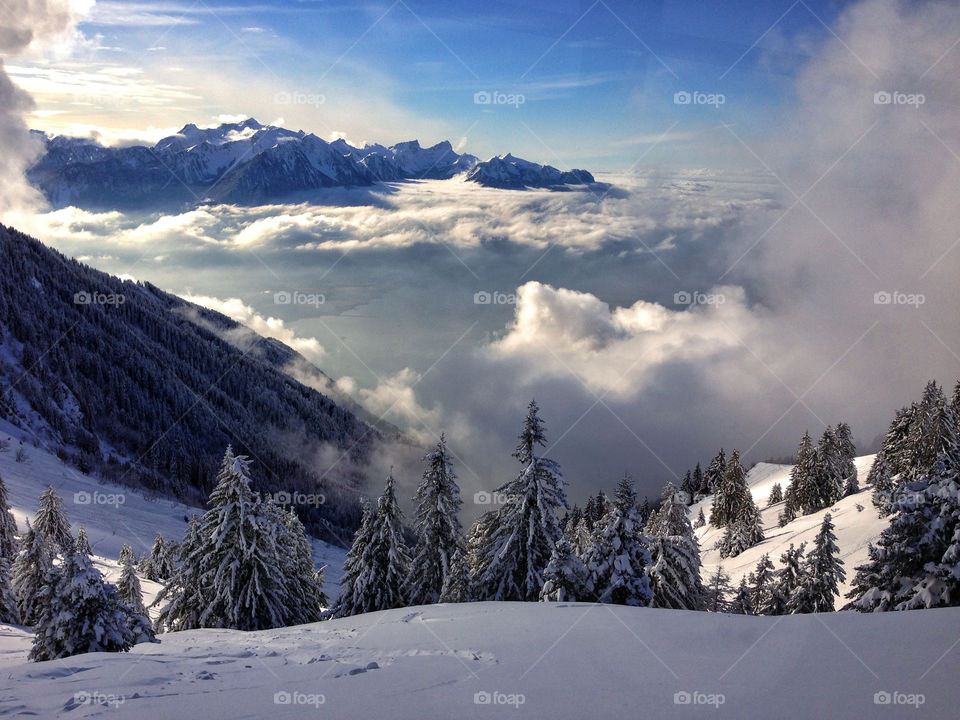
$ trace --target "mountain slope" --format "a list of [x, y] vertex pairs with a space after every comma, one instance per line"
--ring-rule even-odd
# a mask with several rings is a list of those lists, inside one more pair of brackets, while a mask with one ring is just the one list
[[[315, 533], [326, 527], [339, 536], [349, 536], [359, 516], [355, 498], [369, 452], [380, 437], [378, 431], [318, 391], [300, 384], [282, 371], [283, 353], [276, 353], [276, 343], [251, 334], [244, 350], [224, 339], [227, 330], [240, 328], [234, 321], [145, 284], [122, 281], [73, 261], [20, 233], [0, 226], [0, 416], [26, 429], [82, 469], [130, 485], [168, 493], [194, 503], [204, 501], [227, 443], [253, 458], [261, 489], [325, 495], [326, 503], [304, 509], [306, 523]], [[324, 467], [319, 458], [331, 455], [341, 461]]]
[[[830, 513], [834, 522], [837, 542], [847, 575], [835, 602], [838, 609], [849, 601], [842, 596], [850, 589], [855, 572], [854, 568], [867, 560], [867, 543], [876, 540], [889, 523], [889, 518], [880, 518], [871, 501], [872, 486], [865, 485], [864, 481], [876, 456], [870, 455], [856, 458], [855, 462], [861, 484], [861, 492], [842, 499], [831, 507], [815, 513], [800, 516], [781, 529], [778, 525], [778, 515], [783, 509], [783, 502], [768, 508], [767, 502], [772, 485], [779, 483], [784, 491], [788, 485], [790, 472], [793, 466], [759, 463], [749, 471], [746, 479], [754, 500], [761, 509], [765, 540], [735, 557], [721, 559], [715, 545], [722, 537], [724, 531], [707, 525], [695, 531], [701, 546], [704, 583], [708, 580], [719, 564], [731, 576], [731, 583], [736, 586], [742, 577], [752, 572], [761, 556], [767, 552], [777, 569], [781, 566], [780, 555], [793, 543], [796, 547], [805, 541], [810, 549], [825, 514]], [[690, 518], [695, 521], [701, 508], [708, 521], [714, 497], [710, 496], [690, 507]]]
[[26, 175], [54, 207], [75, 206], [100, 209], [143, 209], [211, 202], [245, 205], [266, 203], [332, 187], [368, 187], [376, 183], [418, 179], [447, 179], [470, 172], [472, 182], [502, 188], [553, 187], [594, 182], [591, 174], [577, 170], [565, 173], [506, 155], [481, 164], [476, 156], [457, 153], [447, 140], [425, 149], [416, 139], [387, 147], [377, 144], [356, 148], [341, 139], [330, 144], [313, 134], [262, 124], [253, 119], [202, 129], [191, 123], [153, 146], [103, 147], [88, 139], [48, 136], [34, 130], [47, 149]]
[[868, 615], [849, 613], [771, 618], [599, 605], [544, 603], [468, 603], [404, 608], [309, 625], [251, 633], [225, 630], [200, 630], [161, 635], [159, 644], [139, 644], [128, 654], [88, 654], [50, 663], [24, 663], [24, 633], [0, 626], [4, 671], [0, 683], [0, 712], [3, 716], [146, 718], [388, 718], [416, 720], [458, 718], [693, 718], [954, 718], [960, 697], [956, 660], [949, 653], [960, 618], [960, 608]]

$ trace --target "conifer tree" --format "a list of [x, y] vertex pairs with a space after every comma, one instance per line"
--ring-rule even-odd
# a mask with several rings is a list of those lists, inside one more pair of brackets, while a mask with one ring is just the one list
[[144, 617], [148, 617], [147, 611], [143, 603], [142, 588], [133, 563], [128, 561], [122, 565], [120, 578], [117, 584], [118, 599], [134, 612]]
[[0, 479], [0, 560], [5, 559], [13, 563], [19, 549], [19, 544], [17, 538], [17, 525], [9, 505], [7, 488], [1, 476]]
[[[727, 463], [724, 449], [722, 447], [718, 453], [711, 461], [704, 473], [704, 495], [715, 494], [717, 490], [722, 482], [726, 471]], [[723, 525], [718, 525], [715, 527], [720, 527]]]
[[128, 564], [136, 565], [136, 557], [133, 549], [128, 543], [123, 543], [118, 559], [118, 564], [121, 566]]
[[11, 577], [11, 562], [6, 558], [0, 557], [0, 623], [19, 625], [21, 622], [21, 617], [18, 599], [13, 589]]
[[[151, 607], [160, 606], [156, 627], [160, 630], [173, 631], [193, 629], [203, 627], [201, 616], [209, 602], [211, 591], [203, 582], [204, 564], [207, 548], [203, 540], [200, 515], [192, 515], [189, 521], [187, 530], [178, 550], [178, 563], [172, 576], [160, 592]], [[147, 559], [146, 555], [137, 566], [141, 568]]]
[[278, 516], [275, 521], [278, 532], [278, 544], [285, 582], [284, 624], [288, 625], [315, 622], [321, 619], [322, 612], [328, 601], [323, 591], [323, 572], [315, 569], [313, 558], [313, 549], [307, 537], [303, 524], [292, 507], [286, 513], [271, 503], [266, 506]]
[[749, 492], [746, 482], [746, 472], [741, 463], [739, 452], [734, 450], [726, 466], [722, 480], [716, 490], [710, 516], [710, 524], [716, 527], [723, 527], [735, 521], [741, 516], [746, 499]]
[[747, 583], [747, 577], [742, 577], [739, 585], [729, 607], [730, 614], [753, 615], [754, 613], [750, 600], [750, 589]]
[[38, 621], [30, 659], [36, 661], [51, 660], [87, 652], [126, 652], [140, 639], [153, 640], [153, 633], [146, 618], [137, 615], [120, 601], [115, 587], [104, 580], [87, 555], [70, 550], [64, 554], [62, 565], [49, 568], [46, 581], [40, 592], [43, 610]]
[[417, 511], [416, 533], [418, 538], [411, 562], [411, 570], [407, 582], [406, 593], [411, 605], [431, 604], [438, 602], [454, 553], [464, 548], [463, 530], [458, 516], [462, 502], [446, 446], [445, 438], [442, 434], [435, 450], [424, 457], [427, 467], [416, 495]]
[[836, 542], [831, 515], [826, 513], [812, 548], [805, 559], [801, 583], [789, 600], [788, 607], [789, 611], [795, 613], [833, 612], [835, 606], [834, 597], [838, 591], [839, 584], [844, 581], [846, 575]]
[[653, 607], [698, 610], [703, 602], [700, 549], [688, 517], [688, 509], [684, 503], [679, 501], [679, 495], [670, 483], [663, 494], [661, 508], [648, 520], [646, 533], [650, 536], [649, 543], [651, 562], [648, 569], [653, 597]]
[[48, 486], [47, 490], [42, 493], [39, 499], [39, 505], [34, 524], [35, 531], [45, 536], [55, 550], [59, 552], [64, 552], [72, 548], [73, 542], [70, 526], [65, 514], [63, 500], [52, 486]]
[[589, 574], [588, 589], [597, 602], [638, 606], [649, 605], [652, 599], [652, 592], [646, 570], [651, 560], [648, 545], [648, 540], [643, 534], [632, 480], [626, 475], [618, 485], [615, 501], [597, 530], [595, 540], [585, 563]]
[[909, 440], [911, 433], [911, 428], [919, 414], [917, 402], [898, 410], [887, 432], [881, 447], [867, 476], [867, 483], [873, 486], [872, 502], [882, 515], [889, 514], [894, 500], [896, 482], [895, 478], [903, 473], [909, 465]]
[[788, 613], [789, 602], [794, 593], [804, 580], [803, 558], [806, 542], [795, 548], [791, 542], [789, 548], [779, 557], [782, 564], [781, 570], [777, 571], [773, 594], [772, 612], [770, 614], [780, 615]]
[[770, 507], [778, 503], [783, 502], [783, 491], [779, 482], [774, 484], [774, 485], [771, 489], [768, 499], [767, 507]]
[[699, 486], [694, 484], [693, 476], [691, 470], [688, 469], [682, 481], [680, 489], [684, 494], [684, 502], [688, 505], [692, 505]]
[[754, 571], [749, 575], [750, 597], [750, 604], [756, 615], [771, 615], [776, 605], [773, 592], [774, 574], [774, 566], [770, 559], [768, 554], [764, 554], [758, 561]]
[[833, 504], [842, 497], [845, 477], [841, 466], [843, 461], [834, 428], [828, 426], [821, 437], [816, 451], [815, 460], [816, 509], [822, 509]]
[[706, 522], [702, 507], [701, 507], [697, 518], [693, 525], [694, 529], [697, 529], [701, 527], [705, 526]]
[[805, 432], [798, 447], [796, 462], [790, 473], [790, 481], [784, 496], [785, 505], [783, 516], [788, 522], [800, 514], [807, 514], [816, 510], [819, 504], [818, 479], [819, 470], [817, 452], [809, 432]]
[[588, 573], [584, 564], [574, 553], [566, 537], [562, 537], [555, 547], [544, 573], [544, 583], [540, 596], [540, 601], [572, 602], [586, 598], [587, 592]]
[[12, 585], [18, 601], [22, 622], [27, 625], [34, 625], [42, 614], [41, 590], [46, 582], [48, 573], [53, 564], [53, 550], [44, 535], [34, 530], [28, 521], [27, 530], [22, 541], [21, 548], [11, 570]]
[[175, 571], [175, 562], [169, 550], [168, 545], [161, 533], [158, 532], [149, 554], [142, 566], [141, 570], [146, 577], [155, 582], [161, 582], [171, 577]]
[[724, 572], [722, 565], [717, 567], [716, 571], [711, 576], [704, 590], [704, 610], [711, 612], [728, 612], [730, 605], [729, 597], [733, 595], [733, 589], [730, 583], [730, 576]]
[[354, 535], [351, 545], [346, 557], [343, 573], [340, 584], [340, 592], [330, 611], [331, 617], [335, 618], [351, 616], [353, 600], [355, 593], [359, 593], [361, 589], [358, 584], [363, 568], [364, 555], [371, 541], [375, 519], [375, 513], [369, 501], [361, 498], [362, 518], [360, 524]]
[[80, 525], [75, 543], [75, 548], [77, 552], [81, 552], [87, 555], [92, 555], [92, 550], [84, 527]]
[[450, 569], [445, 579], [439, 602], [444, 603], [461, 603], [469, 601], [470, 573], [466, 552], [458, 547], [451, 560]]
[[538, 601], [544, 582], [543, 573], [562, 534], [556, 512], [568, 508], [560, 466], [555, 461], [536, 455], [538, 447], [546, 444], [543, 425], [536, 402], [531, 401], [517, 448], [514, 454], [524, 468], [516, 478], [497, 489], [507, 497], [507, 502], [494, 513], [495, 518], [483, 527], [485, 534], [478, 542], [477, 561], [473, 566], [471, 596], [481, 600]]
[[705, 490], [705, 484], [704, 475], [699, 462], [698, 461], [693, 472], [693, 485], [695, 488], [694, 500], [699, 499], [709, 494]]
[[855, 462], [856, 449], [852, 439], [852, 432], [850, 426], [844, 422], [839, 422], [834, 431], [834, 440], [837, 453], [837, 472], [842, 479], [843, 485], [842, 497], [845, 497], [859, 492], [859, 485], [858, 474]]
[[577, 505], [575, 504], [570, 512], [565, 515], [563, 529], [569, 540], [572, 541], [575, 535], [577, 527], [583, 518], [584, 514], [582, 509]]

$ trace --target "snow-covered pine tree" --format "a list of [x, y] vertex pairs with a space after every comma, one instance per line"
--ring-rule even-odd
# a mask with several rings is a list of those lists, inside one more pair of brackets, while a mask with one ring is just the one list
[[470, 601], [470, 571], [467, 559], [467, 553], [463, 550], [458, 548], [451, 559], [450, 568], [441, 591], [439, 602], [444, 603], [461, 603]]
[[745, 497], [741, 502], [738, 515], [727, 527], [723, 538], [717, 543], [716, 548], [720, 550], [721, 558], [733, 557], [764, 540], [764, 534], [762, 526], [762, 517], [759, 509], [753, 501], [752, 496], [749, 489], [745, 489]]
[[788, 613], [789, 600], [803, 581], [803, 558], [806, 542], [796, 547], [791, 543], [788, 549], [781, 554], [780, 559], [782, 566], [777, 572], [773, 589], [773, 595], [770, 614], [780, 615]]
[[44, 535], [34, 530], [28, 521], [27, 530], [23, 537], [20, 550], [11, 570], [11, 581], [19, 604], [21, 620], [25, 625], [35, 625], [44, 609], [41, 600], [41, 590], [46, 582], [48, 573], [53, 564], [53, 550]]
[[320, 619], [324, 619], [330, 604], [329, 598], [324, 590], [325, 582], [325, 575], [328, 565], [324, 565], [314, 571], [313, 578], [314, 585], [318, 590], [317, 601], [321, 609]]
[[454, 553], [465, 548], [464, 533], [458, 516], [462, 503], [459, 490], [446, 446], [445, 438], [442, 434], [434, 451], [424, 456], [427, 466], [416, 494], [417, 510], [415, 530], [417, 535], [417, 543], [413, 554], [405, 592], [410, 605], [432, 604], [438, 602]]
[[136, 565], [136, 557], [133, 549], [129, 544], [125, 543], [122, 546], [118, 559], [118, 563], [121, 567], [126, 564]]
[[742, 577], [739, 585], [730, 603], [728, 611], [732, 614], [749, 615], [755, 614], [750, 601], [750, 589], [748, 585], [746, 577]]
[[889, 514], [894, 500], [894, 493], [897, 483], [896, 478], [906, 470], [909, 465], [909, 442], [912, 426], [919, 413], [918, 404], [914, 403], [898, 410], [888, 430], [867, 477], [866, 483], [873, 486], [872, 502], [882, 515]]
[[13, 563], [19, 549], [19, 543], [17, 539], [17, 525], [14, 517], [10, 510], [7, 487], [0, 476], [0, 560], [5, 559]]
[[688, 509], [673, 485], [669, 483], [662, 496], [661, 508], [648, 520], [645, 533], [650, 536], [651, 563], [647, 571], [650, 578], [654, 607], [698, 610], [703, 602], [700, 549], [688, 517]]
[[147, 617], [147, 611], [143, 602], [142, 589], [140, 581], [133, 563], [128, 561], [122, 565], [120, 578], [117, 584], [117, 591], [120, 601], [133, 611], [142, 616]]
[[768, 554], [764, 553], [758, 561], [754, 571], [749, 576], [748, 582], [750, 589], [750, 604], [756, 615], [771, 615], [775, 607], [773, 590], [775, 571], [774, 566], [770, 559]]
[[265, 507], [275, 513], [280, 557], [283, 564], [282, 573], [285, 580], [285, 609], [283, 621], [285, 625], [305, 624], [320, 620], [324, 608], [328, 602], [322, 588], [323, 573], [315, 569], [313, 558], [313, 549], [307, 536], [303, 525], [292, 506], [287, 513], [271, 503], [267, 503]]
[[[707, 495], [716, 493], [722, 481], [726, 471], [727, 463], [724, 449], [722, 447], [716, 456], [712, 459], [703, 475], [704, 483], [703, 487], [705, 491], [701, 494]], [[722, 527], [722, 525], [718, 525], [715, 527]]]
[[942, 390], [935, 381], [930, 381], [925, 388], [923, 396], [918, 406], [917, 421], [911, 427], [908, 440], [909, 454], [908, 466], [902, 479], [906, 481], [915, 481], [921, 478], [934, 468], [938, 460], [945, 455], [949, 457], [951, 462], [960, 461], [960, 434], [957, 417]]
[[162, 534], [158, 532], [149, 554], [141, 570], [146, 577], [155, 582], [161, 582], [169, 578], [174, 574], [176, 563], [170, 552], [168, 545]]
[[645, 525], [653, 511], [650, 505], [649, 500], [645, 495], [639, 506], [639, 516], [641, 521], [643, 525]]
[[178, 563], [172, 576], [160, 592], [151, 607], [156, 606], [160, 608], [156, 625], [159, 631], [174, 631], [201, 628], [201, 616], [209, 601], [209, 589], [202, 584], [201, 578], [204, 570], [203, 563], [206, 552], [206, 546], [203, 542], [200, 515], [191, 515], [185, 535], [178, 549]]
[[724, 572], [722, 565], [720, 565], [710, 578], [704, 589], [704, 598], [703, 609], [709, 612], [728, 612], [730, 603], [729, 598], [733, 593], [733, 589], [730, 583], [730, 576]]
[[594, 542], [594, 533], [587, 527], [586, 517], [582, 517], [571, 537], [571, 546], [575, 554], [582, 560], [587, 557]]
[[47, 490], [40, 495], [38, 509], [34, 523], [34, 529], [46, 537], [55, 550], [62, 552], [72, 549], [73, 541], [70, 526], [65, 513], [63, 500], [52, 486], [48, 486]]
[[575, 504], [570, 512], [565, 515], [562, 529], [563, 529], [569, 540], [573, 540], [577, 527], [583, 518], [584, 514], [582, 509], [577, 505]]
[[694, 499], [698, 500], [706, 496], [704, 485], [705, 482], [703, 472], [700, 463], [698, 462], [695, 467], [693, 473], [693, 483], [695, 490]]
[[779, 482], [772, 487], [768, 498], [767, 507], [770, 507], [778, 503], [783, 502], [783, 491]]
[[549, 562], [544, 572], [544, 583], [539, 599], [542, 601], [571, 602], [584, 599], [587, 595], [588, 574], [585, 565], [574, 553], [569, 542], [566, 537], [562, 537], [557, 544], [552, 554]]
[[92, 555], [92, 550], [84, 527], [80, 525], [75, 543], [75, 548], [77, 552], [81, 552], [87, 555]]
[[387, 479], [383, 494], [379, 498], [376, 513], [371, 516], [369, 534], [365, 547], [358, 548], [358, 572], [351, 584], [349, 598], [341, 594], [334, 617], [342, 617], [406, 606], [405, 582], [409, 574], [409, 559], [402, 535], [402, 515], [397, 501], [395, 480], [391, 474]]
[[788, 522], [799, 515], [814, 512], [817, 508], [819, 503], [818, 480], [819, 469], [817, 452], [809, 432], [805, 432], [798, 447], [796, 462], [790, 473], [790, 481], [784, 495], [785, 507], [782, 515]]
[[646, 570], [651, 560], [648, 545], [648, 540], [643, 534], [641, 521], [636, 504], [636, 494], [630, 476], [625, 476], [618, 485], [615, 501], [595, 533], [595, 539], [585, 564], [589, 573], [588, 589], [597, 602], [638, 606], [648, 606], [652, 599], [652, 592]]
[[788, 610], [793, 613], [833, 612], [835, 608], [834, 598], [838, 591], [839, 584], [844, 581], [846, 575], [836, 542], [831, 515], [827, 513], [824, 517], [819, 531], [814, 541], [814, 546], [805, 558], [800, 585], [789, 599]]
[[839, 422], [834, 431], [834, 443], [837, 453], [837, 471], [843, 480], [843, 492], [841, 496], [845, 497], [859, 492], [858, 472], [855, 463], [856, 449], [852, 439], [852, 430], [847, 422]]
[[11, 577], [11, 564], [9, 559], [0, 557], [0, 623], [19, 625], [21, 622], [21, 617], [18, 599], [13, 589]]
[[817, 471], [815, 475], [817, 491], [816, 496], [816, 509], [822, 509], [830, 506], [842, 497], [845, 478], [842, 474], [840, 450], [838, 446], [834, 428], [828, 426], [823, 433], [819, 441], [815, 456]]
[[709, 521], [715, 527], [723, 527], [735, 521], [741, 516], [749, 492], [746, 482], [746, 472], [741, 463], [739, 451], [734, 450], [726, 466], [722, 480], [715, 493]]
[[701, 507], [697, 518], [693, 525], [694, 529], [697, 529], [706, 525], [706, 519], [703, 512], [703, 508]]
[[489, 521], [473, 564], [471, 596], [479, 600], [538, 601], [544, 582], [543, 573], [562, 534], [556, 514], [562, 509], [568, 509], [560, 467], [555, 461], [537, 456], [538, 447], [546, 444], [543, 425], [536, 402], [531, 401], [514, 456], [524, 466], [517, 478], [497, 489], [507, 498], [505, 504], [495, 512], [496, 518]]
[[355, 534], [345, 560], [343, 573], [340, 584], [340, 591], [338, 596], [330, 610], [330, 616], [334, 618], [345, 617], [352, 615], [354, 593], [359, 591], [358, 583], [363, 567], [364, 554], [369, 544], [373, 531], [373, 524], [375, 520], [375, 514], [368, 499], [361, 499], [362, 517], [360, 524]]
[[857, 567], [852, 589], [846, 596], [854, 600], [849, 606], [863, 612], [901, 610], [960, 605], [960, 502], [960, 479], [957, 467], [949, 457], [944, 454], [934, 470], [917, 482], [908, 483], [891, 508], [893, 515], [889, 526], [882, 532], [877, 544], [868, 548], [868, 562]]
[[698, 487], [694, 483], [692, 471], [688, 469], [682, 481], [680, 489], [684, 494], [684, 500], [685, 504], [689, 505], [693, 504]]
[[125, 652], [141, 638], [152, 641], [153, 634], [146, 619], [137, 615], [119, 600], [115, 586], [103, 581], [103, 576], [93, 565], [89, 556], [70, 550], [64, 554], [61, 565], [50, 567], [40, 598], [43, 611], [37, 624], [30, 659], [36, 661], [51, 660], [87, 652]]

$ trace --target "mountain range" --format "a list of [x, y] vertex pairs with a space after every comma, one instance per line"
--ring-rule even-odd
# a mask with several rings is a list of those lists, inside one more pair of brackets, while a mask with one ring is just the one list
[[340, 139], [329, 143], [311, 133], [262, 124], [253, 119], [206, 129], [191, 123], [152, 146], [106, 147], [91, 139], [33, 133], [43, 143], [44, 151], [26, 176], [40, 190], [54, 207], [75, 206], [94, 209], [139, 209], [174, 204], [223, 203], [253, 205], [293, 198], [301, 200], [321, 189], [337, 187], [370, 187], [376, 184], [423, 179], [449, 179], [457, 177], [482, 186], [506, 189], [542, 188], [563, 189], [595, 183], [593, 176], [585, 170], [562, 171], [505, 154], [482, 162], [475, 155], [457, 153], [448, 140], [426, 148], [414, 140], [388, 146], [370, 143], [359, 149]]

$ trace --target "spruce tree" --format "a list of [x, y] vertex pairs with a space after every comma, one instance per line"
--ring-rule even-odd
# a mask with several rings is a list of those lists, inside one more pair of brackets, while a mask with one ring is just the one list
[[[716, 493], [723, 479], [726, 470], [727, 462], [724, 449], [722, 447], [718, 453], [711, 461], [704, 473], [704, 495], [712, 494]], [[723, 525], [718, 525], [715, 527], [720, 527]]]
[[803, 543], [797, 548], [791, 543], [789, 547], [780, 557], [782, 568], [777, 572], [775, 584], [773, 590], [773, 600], [770, 614], [782, 615], [788, 612], [790, 598], [804, 581], [803, 554], [807, 543]]
[[747, 577], [742, 577], [740, 583], [734, 596], [730, 603], [729, 610], [730, 614], [753, 615], [754, 611], [750, 599], [750, 589], [747, 583]]
[[53, 564], [53, 550], [44, 535], [34, 530], [28, 522], [27, 529], [22, 541], [21, 548], [11, 570], [11, 579], [19, 605], [22, 622], [27, 625], [34, 625], [38, 620], [43, 610], [41, 591], [47, 580], [47, 576]]
[[694, 529], [697, 529], [705, 526], [706, 522], [702, 507], [701, 507], [697, 518], [693, 525]]
[[570, 512], [565, 515], [564, 520], [563, 529], [569, 540], [573, 540], [578, 526], [582, 520], [584, 515], [583, 511], [579, 506], [575, 504]]
[[11, 562], [6, 558], [0, 558], [0, 623], [18, 625], [22, 622], [18, 599], [13, 589], [11, 575]]
[[348, 587], [343, 587], [333, 617], [342, 617], [406, 606], [405, 582], [409, 574], [409, 559], [402, 535], [402, 517], [397, 500], [395, 480], [391, 474], [387, 479], [383, 494], [379, 498], [376, 513], [370, 516], [369, 536], [361, 536], [360, 540], [366, 540], [366, 545], [356, 549], [357, 573]]
[[140, 639], [153, 640], [153, 634], [146, 619], [137, 615], [120, 601], [115, 587], [104, 581], [102, 575], [93, 565], [89, 556], [70, 550], [65, 553], [61, 565], [51, 567], [41, 593], [42, 613], [38, 622], [30, 659], [36, 661], [52, 660], [82, 653], [97, 652], [125, 652]]
[[454, 553], [441, 593], [439, 603], [461, 603], [470, 601], [469, 591], [470, 585], [470, 571], [467, 559], [467, 553], [459, 547]]
[[859, 611], [887, 611], [960, 605], [960, 476], [955, 462], [945, 454], [934, 470], [916, 482], [906, 483], [904, 491], [890, 506], [893, 513], [890, 524], [882, 533], [876, 545], [869, 545], [867, 563], [857, 567], [852, 589], [846, 596], [853, 599], [851, 606]]
[[75, 543], [75, 548], [77, 552], [81, 552], [87, 555], [92, 555], [92, 550], [84, 527], [80, 525]]
[[685, 504], [689, 505], [693, 504], [696, 493], [698, 489], [698, 486], [694, 484], [693, 476], [691, 470], [688, 469], [681, 483], [680, 489], [684, 494], [684, 500]]
[[19, 544], [17, 538], [17, 526], [16, 521], [10, 509], [7, 487], [0, 476], [0, 560], [6, 559], [12, 563], [19, 550]]
[[122, 566], [126, 564], [136, 565], [136, 557], [133, 549], [129, 544], [125, 543], [122, 545], [118, 560], [118, 565]]
[[695, 488], [695, 493], [694, 498], [699, 499], [710, 493], [706, 492], [704, 475], [699, 462], [698, 461], [693, 472], [693, 484]]
[[908, 441], [908, 464], [903, 481], [916, 481], [931, 471], [942, 456], [947, 456], [954, 462], [960, 460], [960, 436], [958, 436], [958, 419], [942, 390], [935, 381], [930, 381], [925, 388], [923, 396], [918, 406], [917, 421], [911, 426]]
[[783, 502], [783, 491], [779, 482], [774, 484], [768, 497], [767, 507], [770, 507], [778, 503]]
[[141, 569], [144, 575], [149, 579], [155, 582], [161, 582], [171, 577], [175, 571], [175, 562], [169, 550], [168, 545], [161, 533], [158, 532], [148, 556]]
[[764, 553], [758, 561], [754, 571], [749, 576], [748, 582], [750, 587], [750, 603], [756, 615], [770, 615], [775, 605], [773, 596], [774, 566], [770, 559], [768, 554]]
[[843, 461], [834, 428], [828, 426], [820, 438], [816, 453], [816, 466], [815, 483], [817, 488], [816, 497], [816, 509], [819, 510], [832, 505], [842, 497], [845, 477], [841, 465]]
[[711, 576], [704, 590], [704, 598], [703, 609], [710, 612], [728, 612], [730, 607], [730, 602], [729, 597], [733, 594], [733, 590], [730, 584], [730, 576], [724, 572], [722, 565], [717, 567], [716, 571]]
[[647, 533], [650, 537], [651, 562], [648, 569], [653, 597], [653, 607], [698, 610], [703, 601], [700, 549], [687, 515], [689, 510], [684, 503], [678, 501], [678, 496], [671, 484], [664, 493], [660, 510], [652, 516], [647, 525]]
[[746, 472], [740, 461], [740, 453], [735, 449], [726, 465], [722, 481], [716, 490], [710, 516], [710, 524], [716, 527], [723, 527], [735, 521], [742, 515], [749, 491], [746, 482]]
[[120, 578], [116, 586], [119, 599], [123, 603], [134, 612], [144, 617], [149, 616], [143, 602], [142, 590], [140, 582], [133, 564], [128, 561], [122, 565]]
[[557, 517], [558, 510], [568, 509], [560, 467], [555, 461], [537, 456], [538, 447], [546, 444], [543, 425], [536, 402], [531, 401], [514, 457], [524, 466], [517, 478], [497, 489], [507, 497], [506, 502], [495, 514], [477, 551], [477, 559], [472, 576], [471, 595], [480, 600], [538, 601], [544, 582], [543, 573], [562, 534]]
[[442, 434], [435, 450], [424, 457], [428, 465], [416, 494], [417, 518], [415, 529], [418, 538], [411, 562], [411, 570], [407, 581], [406, 594], [411, 605], [431, 604], [438, 602], [454, 553], [464, 548], [463, 530], [458, 516], [462, 503], [459, 490], [446, 446], [445, 438]]
[[638, 606], [648, 606], [652, 599], [652, 592], [646, 570], [651, 560], [648, 545], [648, 539], [643, 535], [641, 520], [636, 505], [636, 496], [630, 476], [625, 476], [618, 485], [615, 501], [597, 530], [595, 541], [585, 562], [589, 574], [588, 589], [597, 602]]
[[808, 514], [815, 511], [819, 507], [820, 497], [818, 482], [818, 478], [820, 471], [816, 449], [808, 432], [805, 432], [798, 447], [796, 462], [790, 473], [790, 481], [784, 496], [785, 507], [782, 515], [788, 522], [800, 514]]
[[323, 574], [315, 569], [313, 558], [313, 550], [301, 521], [292, 507], [285, 513], [278, 506], [268, 503], [266, 507], [274, 513], [276, 526], [278, 530], [278, 545], [282, 567], [282, 576], [286, 579], [284, 592], [286, 599], [284, 609], [283, 625], [312, 623], [321, 619], [323, 609], [328, 602], [322, 588]]
[[859, 492], [859, 485], [858, 474], [855, 462], [856, 449], [852, 439], [852, 432], [850, 426], [844, 422], [839, 422], [834, 431], [834, 443], [837, 453], [837, 471], [842, 479], [843, 485], [842, 497], [845, 497]]
[[202, 627], [201, 616], [209, 602], [210, 588], [205, 586], [202, 581], [207, 547], [203, 541], [200, 515], [192, 515], [189, 521], [187, 530], [178, 550], [178, 563], [172, 576], [160, 592], [152, 605], [160, 607], [156, 626], [162, 631], [173, 631], [193, 629]]
[[835, 607], [834, 597], [838, 592], [839, 584], [844, 581], [846, 575], [836, 542], [831, 515], [826, 513], [812, 548], [805, 559], [801, 583], [789, 600], [788, 606], [789, 612], [800, 613], [833, 612]]
[[588, 572], [584, 564], [574, 553], [569, 542], [566, 537], [562, 537], [555, 547], [544, 573], [544, 583], [540, 596], [541, 601], [572, 602], [586, 598], [587, 593]]
[[34, 524], [35, 530], [45, 536], [54, 548], [59, 552], [64, 552], [72, 548], [73, 540], [69, 522], [66, 517], [63, 500], [52, 486], [48, 486], [47, 490], [42, 493], [39, 499], [39, 505]]
[[912, 426], [918, 416], [918, 404], [914, 403], [910, 406], [901, 408], [896, 414], [887, 432], [881, 447], [867, 476], [867, 484], [873, 486], [872, 502], [882, 515], [889, 514], [894, 500], [894, 493], [897, 483], [896, 479], [909, 467], [909, 441]]

